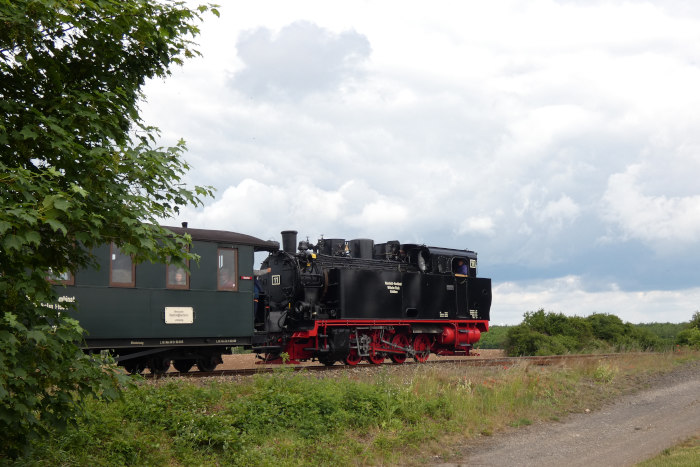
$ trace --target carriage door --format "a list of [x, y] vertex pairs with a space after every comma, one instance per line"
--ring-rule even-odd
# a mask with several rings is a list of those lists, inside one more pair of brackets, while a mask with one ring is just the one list
[[468, 298], [467, 289], [468, 291], [467, 283], [468, 279], [465, 277], [455, 277], [455, 286], [456, 308], [456, 319], [462, 319], [469, 318], [469, 309]]

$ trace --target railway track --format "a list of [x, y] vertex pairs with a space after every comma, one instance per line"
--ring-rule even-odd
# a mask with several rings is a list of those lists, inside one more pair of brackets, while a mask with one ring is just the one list
[[[507, 368], [524, 363], [537, 366], [546, 366], [562, 364], [568, 361], [612, 359], [630, 355], [628, 352], [618, 354], [588, 354], [541, 356], [507, 357], [462, 359], [437, 359], [423, 363], [407, 362], [400, 365], [384, 364], [392, 366], [429, 365], [453, 364], [457, 366], [476, 367], [503, 367]], [[379, 368], [383, 366], [365, 363], [354, 366], [338, 364], [332, 366], [316, 365], [291, 365], [261, 366], [253, 368], [222, 370], [208, 372], [194, 371], [185, 373], [171, 372], [159, 375], [148, 374], [142, 375], [148, 379], [174, 378], [194, 378], [244, 376], [272, 373], [283, 368], [296, 372], [303, 371], [317, 372], [330, 371], [340, 371], [352, 368], [357, 369], [368, 368]]]

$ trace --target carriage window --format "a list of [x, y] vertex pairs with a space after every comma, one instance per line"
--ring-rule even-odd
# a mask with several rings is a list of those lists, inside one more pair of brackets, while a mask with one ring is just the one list
[[189, 275], [184, 268], [180, 265], [168, 264], [166, 270], [166, 284], [167, 288], [174, 289], [189, 289]]
[[218, 251], [218, 267], [217, 271], [218, 279], [218, 290], [237, 290], [237, 249], [221, 248]]
[[113, 242], [110, 248], [110, 286], [123, 287], [134, 287], [135, 283], [135, 266], [130, 255], [123, 254]]
[[50, 282], [54, 284], [73, 285], [75, 284], [75, 280], [73, 274], [68, 271], [61, 273], [55, 273], [50, 270], [47, 278]]

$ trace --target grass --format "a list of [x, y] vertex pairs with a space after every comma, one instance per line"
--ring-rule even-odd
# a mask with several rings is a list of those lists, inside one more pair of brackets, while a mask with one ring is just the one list
[[492, 435], [498, 431], [561, 418], [568, 413], [594, 409], [616, 395], [645, 386], [649, 374], [667, 371], [686, 360], [700, 358], [698, 353], [632, 355], [614, 360], [572, 363], [558, 367], [517, 366], [493, 368], [464, 367], [452, 364], [378, 367], [326, 373], [294, 373], [282, 368], [278, 372], [231, 381], [226, 379], [141, 381], [125, 391], [123, 400], [109, 404], [90, 402], [90, 412], [78, 425], [38, 446], [32, 456], [19, 461], [20, 465], [304, 465], [419, 464], [439, 459], [452, 461], [460, 456], [457, 446], [474, 437]]
[[666, 449], [660, 454], [654, 458], [648, 460], [639, 464], [638, 467], [696, 467], [700, 462], [700, 435], [697, 435], [672, 448]]

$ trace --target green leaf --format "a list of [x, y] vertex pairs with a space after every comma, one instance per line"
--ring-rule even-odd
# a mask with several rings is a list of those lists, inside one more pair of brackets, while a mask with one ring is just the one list
[[35, 231], [30, 231], [25, 234], [25, 239], [26, 237], [27, 242], [32, 243], [37, 246], [39, 246], [41, 241], [41, 238], [39, 233]]
[[66, 211], [70, 206], [71, 203], [67, 200], [63, 198], [59, 198], [54, 200], [53, 205], [56, 209], [58, 209], [62, 211]]
[[36, 330], [31, 330], [27, 332], [27, 338], [32, 340], [37, 343], [42, 343], [46, 342], [47, 338], [45, 334], [43, 332]]
[[60, 230], [63, 234], [64, 236], [67, 235], [67, 230], [64, 224], [62, 223], [56, 219], [50, 218], [46, 218], [45, 222], [50, 225], [54, 232], [58, 231]]
[[0, 235], [4, 234], [5, 232], [11, 228], [12, 228], [12, 224], [6, 221], [0, 221]]
[[71, 184], [71, 190], [75, 193], [79, 194], [83, 198], [87, 197], [88, 193], [86, 190], [79, 186], [75, 184]]
[[29, 126], [23, 128], [21, 132], [18, 134], [22, 135], [23, 139], [35, 139], [38, 135], [37, 133], [33, 131]]
[[19, 251], [23, 244], [22, 237], [17, 235], [11, 234], [5, 237], [2, 242], [4, 249], [8, 251], [15, 250]]

